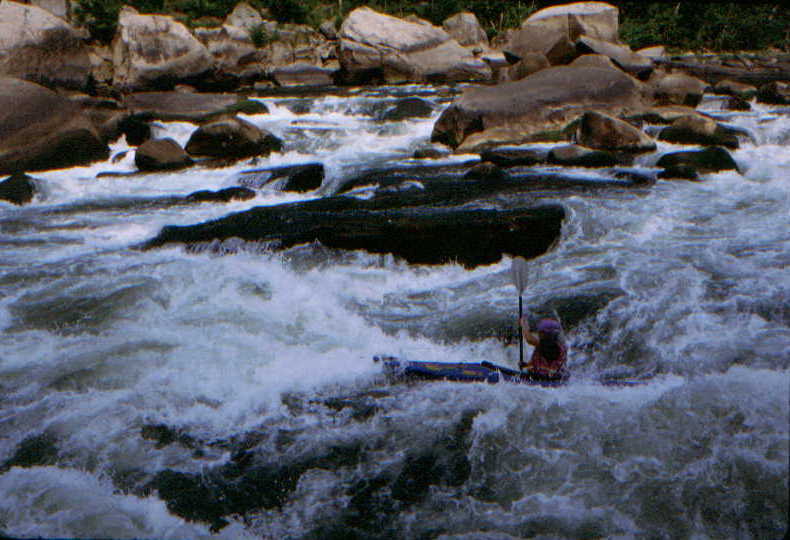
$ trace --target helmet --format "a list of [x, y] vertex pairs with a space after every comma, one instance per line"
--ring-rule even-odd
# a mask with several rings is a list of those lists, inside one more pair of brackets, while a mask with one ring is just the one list
[[560, 324], [556, 320], [550, 319], [542, 319], [537, 326], [537, 331], [540, 333], [555, 335], [559, 334], [561, 332], [561, 328]]

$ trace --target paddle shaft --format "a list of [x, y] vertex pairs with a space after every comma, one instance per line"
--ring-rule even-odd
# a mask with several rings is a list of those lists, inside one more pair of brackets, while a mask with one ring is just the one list
[[523, 299], [521, 294], [519, 294], [519, 322], [518, 326], [519, 338], [519, 350], [520, 356], [519, 367], [519, 371], [521, 371], [521, 367], [523, 363], [524, 357], [524, 353], [523, 334], [523, 330], [521, 326], [521, 321], [523, 314]]

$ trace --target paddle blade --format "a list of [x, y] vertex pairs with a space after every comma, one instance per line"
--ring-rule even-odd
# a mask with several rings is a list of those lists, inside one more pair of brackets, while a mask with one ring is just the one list
[[520, 296], [526, 287], [528, 276], [528, 268], [527, 261], [521, 257], [515, 257], [512, 262], [511, 270], [513, 283]]

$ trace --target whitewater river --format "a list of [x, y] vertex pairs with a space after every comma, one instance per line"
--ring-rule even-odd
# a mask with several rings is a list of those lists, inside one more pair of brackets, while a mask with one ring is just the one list
[[[468, 270], [459, 265], [411, 266], [388, 255], [330, 251], [314, 244], [271, 254], [261, 245], [229, 242], [206, 250], [173, 245], [145, 252], [134, 248], [166, 226], [192, 224], [256, 206], [303, 200], [330, 193], [339, 180], [371, 167], [402, 162], [427, 141], [439, 110], [452, 100], [452, 89], [413, 86], [312, 97], [266, 97], [271, 114], [244, 117], [285, 139], [285, 151], [260, 160], [256, 167], [320, 161], [328, 171], [321, 193], [291, 194], [261, 189], [253, 201], [178, 205], [171, 197], [236, 185], [235, 175], [250, 164], [138, 176], [95, 178], [100, 171], [133, 171], [133, 151], [117, 162], [34, 174], [42, 190], [31, 205], [0, 206], [0, 537], [191, 538], [783, 538], [788, 521], [788, 439], [790, 375], [790, 110], [756, 104], [752, 112], [721, 115], [722, 121], [750, 130], [754, 138], [732, 154], [743, 171], [706, 175], [701, 182], [662, 181], [642, 191], [605, 191], [557, 198], [568, 214], [557, 249], [531, 262], [526, 306], [555, 305], [568, 320], [573, 380], [563, 388], [451, 383], [390, 384], [371, 358], [380, 353], [422, 360], [491, 361], [515, 366], [519, 345], [512, 339], [518, 303], [509, 260]], [[432, 118], [386, 123], [376, 119], [397, 97], [418, 94], [438, 105]], [[156, 133], [186, 143], [194, 125], [160, 122]], [[600, 378], [642, 380], [639, 386], [603, 386]], [[638, 158], [637, 167], [653, 175], [657, 154]], [[700, 108], [718, 114], [720, 101], [712, 96]], [[113, 155], [128, 149], [123, 139], [112, 146]], [[659, 152], [681, 148], [659, 142]]]

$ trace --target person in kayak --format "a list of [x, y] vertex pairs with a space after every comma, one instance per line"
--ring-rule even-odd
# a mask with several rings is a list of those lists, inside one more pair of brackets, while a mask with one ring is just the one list
[[519, 369], [524, 370], [531, 379], [552, 381], [561, 380], [567, 377], [565, 366], [567, 359], [567, 349], [561, 338], [561, 326], [558, 321], [551, 319], [542, 319], [537, 326], [537, 333], [532, 333], [527, 317], [523, 316], [520, 321], [523, 336], [527, 343], [535, 347], [528, 363], [519, 362]]

